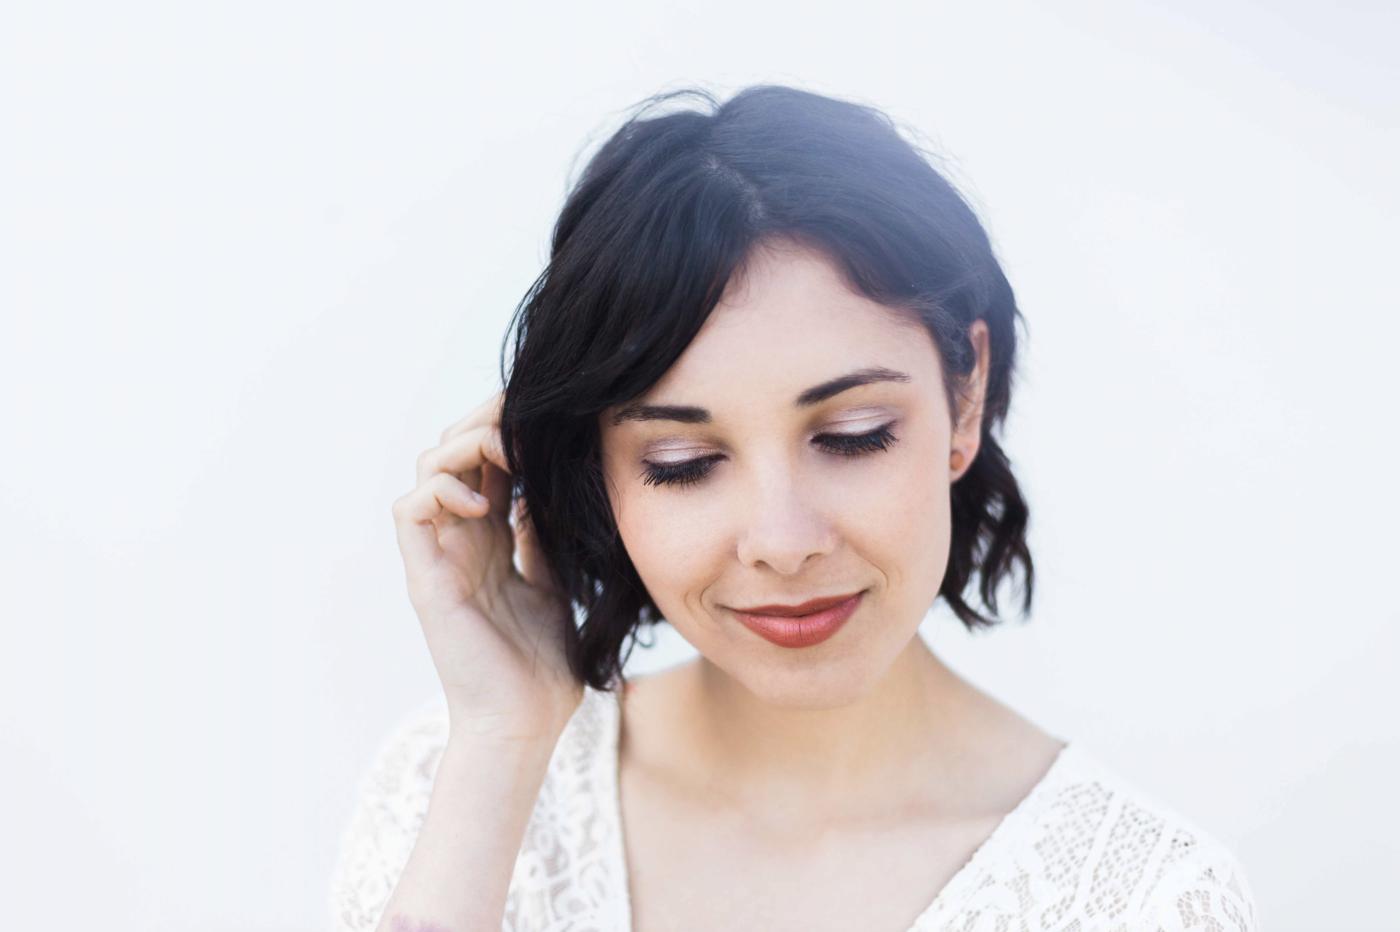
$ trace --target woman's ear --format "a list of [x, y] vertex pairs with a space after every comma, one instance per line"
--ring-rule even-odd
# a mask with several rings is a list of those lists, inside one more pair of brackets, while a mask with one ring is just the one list
[[950, 459], [950, 479], [955, 482], [965, 473], [975, 458], [979, 448], [987, 378], [990, 367], [989, 331], [985, 321], [977, 318], [969, 328], [967, 337], [977, 357], [972, 372], [965, 376], [958, 394], [960, 401], [957, 421], [952, 428]]

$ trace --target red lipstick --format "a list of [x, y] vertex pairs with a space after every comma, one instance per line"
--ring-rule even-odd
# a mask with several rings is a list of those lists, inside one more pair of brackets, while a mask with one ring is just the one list
[[851, 595], [811, 600], [796, 606], [768, 605], [732, 610], [741, 623], [765, 639], [779, 646], [794, 648], [810, 646], [828, 639], [849, 619], [861, 602], [864, 594], [864, 590]]

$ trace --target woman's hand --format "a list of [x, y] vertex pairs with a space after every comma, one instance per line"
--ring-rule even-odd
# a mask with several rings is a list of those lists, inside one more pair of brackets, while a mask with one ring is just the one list
[[[440, 444], [422, 453], [417, 460], [417, 487], [395, 501], [392, 509], [409, 592], [446, 694], [453, 733], [500, 740], [555, 740], [583, 697], [583, 685], [572, 676], [565, 659], [562, 625], [573, 622], [568, 599], [559, 592], [519, 502], [514, 506], [515, 528], [511, 522], [511, 482], [498, 428], [502, 396], [499, 391], [466, 417], [444, 430]], [[521, 571], [514, 566], [515, 549], [519, 548]]]

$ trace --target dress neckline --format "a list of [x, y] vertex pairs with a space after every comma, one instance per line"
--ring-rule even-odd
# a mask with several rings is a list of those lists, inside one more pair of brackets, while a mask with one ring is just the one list
[[[982, 874], [1002, 853], [1013, 850], [1053, 797], [1053, 792], [1079, 755], [1077, 743], [1066, 740], [1044, 774], [1012, 809], [1004, 815], [990, 834], [939, 891], [915, 919], [906, 932], [922, 932], [934, 918], [957, 908], [973, 893]], [[617, 901], [620, 905], [619, 932], [632, 932], [632, 908], [630, 890], [630, 872], [623, 831], [620, 792], [620, 740], [622, 685], [613, 690], [595, 690], [604, 707], [602, 792], [605, 798], [604, 810], [612, 836], [611, 862], [616, 869]]]

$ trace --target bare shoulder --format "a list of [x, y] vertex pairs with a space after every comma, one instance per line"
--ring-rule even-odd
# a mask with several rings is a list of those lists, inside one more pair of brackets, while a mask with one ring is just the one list
[[958, 687], [963, 696], [970, 733], [967, 743], [968, 779], [984, 789], [984, 797], [975, 805], [989, 813], [1005, 814], [1015, 807], [1053, 767], [1068, 742], [1046, 730], [1030, 718], [975, 685], [958, 678]]

